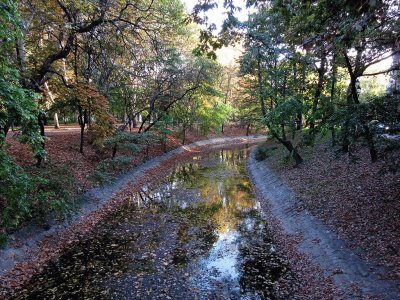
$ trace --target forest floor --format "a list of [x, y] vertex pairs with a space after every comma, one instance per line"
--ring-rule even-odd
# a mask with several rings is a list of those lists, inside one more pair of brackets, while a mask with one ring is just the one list
[[[284, 240], [288, 233], [294, 238], [285, 247], [298, 248], [321, 266], [322, 272], [334, 282], [352, 292], [344, 298], [367, 294], [391, 290], [380, 279], [391, 281], [399, 291], [400, 275], [400, 175], [388, 172], [383, 162], [371, 163], [367, 149], [360, 147], [353, 149], [352, 156], [338, 155], [332, 149], [326, 140], [320, 139], [313, 148], [303, 149], [304, 163], [297, 167], [288, 162], [286, 150], [271, 141], [267, 142], [269, 149], [269, 156], [263, 162], [256, 162], [253, 158], [253, 165], [250, 169], [254, 180], [254, 167], [265, 172], [259, 176], [259, 183], [255, 182], [267, 211], [281, 224], [276, 226], [282, 230], [281, 238]], [[314, 277], [306, 274], [319, 274], [311, 270], [304, 259], [297, 259], [297, 270], [309, 279], [310, 287]], [[360, 282], [358, 289], [349, 289], [348, 282]], [[392, 295], [386, 299], [396, 299], [397, 298]]]

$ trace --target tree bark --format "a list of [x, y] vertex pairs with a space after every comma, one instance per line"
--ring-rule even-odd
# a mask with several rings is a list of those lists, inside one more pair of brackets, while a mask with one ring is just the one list
[[[337, 56], [336, 52], [334, 52], [332, 60], [332, 78], [330, 96], [330, 109], [329, 114], [331, 115], [335, 113], [335, 103], [334, 105], [335, 90], [337, 78], [337, 72], [338, 68], [337, 63]], [[331, 140], [332, 146], [336, 146], [336, 134], [334, 126], [330, 126], [331, 134]]]
[[314, 96], [313, 104], [312, 109], [312, 114], [310, 124], [310, 129], [314, 129], [315, 127], [315, 115], [317, 110], [320, 97], [322, 93], [324, 82], [324, 78], [326, 70], [326, 56], [327, 54], [324, 48], [321, 52], [321, 64], [319, 69], [318, 67], [318, 81]]
[[54, 113], [54, 127], [55, 129], [59, 129], [60, 127], [59, 123], [58, 114], [56, 113]]
[[258, 83], [259, 95], [259, 99], [261, 107], [261, 110], [263, 118], [267, 117], [266, 116], [266, 108], [263, 93], [262, 73], [261, 64], [261, 57], [260, 50], [258, 47], [257, 66], [257, 73]]
[[79, 115], [78, 119], [81, 130], [80, 131], [80, 153], [83, 154], [84, 154], [83, 146], [84, 144], [84, 132], [86, 123], [86, 119], [87, 119], [85, 115], [87, 114], [85, 109], [84, 111], [81, 106], [78, 107]]
[[250, 122], [247, 124], [246, 131], [246, 136], [249, 136], [250, 132], [251, 123]]
[[275, 131], [270, 128], [269, 128], [271, 133], [275, 139], [276, 138], [282, 145], [284, 145], [286, 149], [290, 152], [296, 163], [296, 166], [302, 163], [303, 161], [302, 157], [300, 155], [297, 150], [289, 140], [285, 140], [280, 137], [279, 136]]
[[186, 128], [183, 128], [183, 134], [182, 141], [182, 145], [185, 145], [186, 139]]
[[[40, 130], [40, 134], [43, 138], [45, 135], [45, 115], [43, 112], [39, 112], [38, 117], [38, 122]], [[36, 156], [37, 160], [36, 167], [40, 167], [42, 163], [43, 159], [41, 155], [39, 154]], [[45, 147], [45, 142], [42, 142], [42, 148], [44, 151]]]

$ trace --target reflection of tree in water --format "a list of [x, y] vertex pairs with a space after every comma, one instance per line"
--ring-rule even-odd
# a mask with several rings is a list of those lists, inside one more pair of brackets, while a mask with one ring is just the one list
[[229, 150], [223, 149], [219, 151], [218, 156], [219, 160], [222, 162], [232, 170], [240, 171], [239, 170], [240, 168], [244, 168], [244, 164], [243, 162], [247, 159], [248, 155], [248, 149], [240, 150], [241, 151], [233, 150]]
[[191, 163], [187, 163], [189, 164], [178, 165], [173, 171], [171, 175], [167, 179], [173, 186], [177, 186], [181, 187], [185, 186], [190, 188], [194, 186], [197, 179], [198, 179], [200, 171], [199, 172], [200, 166], [199, 164]]
[[181, 220], [177, 234], [177, 244], [174, 250], [174, 262], [178, 267], [182, 268], [190, 261], [192, 261], [201, 255], [208, 253], [218, 238], [216, 232], [215, 224], [212, 220], [212, 217], [221, 207], [220, 203], [207, 203], [203, 202], [185, 209], [179, 209], [175, 211], [175, 216]]
[[292, 299], [294, 291], [294, 275], [289, 268], [288, 263], [276, 250], [271, 235], [266, 225], [259, 222], [247, 225], [245, 221], [239, 229], [241, 234], [241, 243], [239, 249], [242, 259], [240, 267], [240, 285], [243, 294], [257, 295], [263, 299]]

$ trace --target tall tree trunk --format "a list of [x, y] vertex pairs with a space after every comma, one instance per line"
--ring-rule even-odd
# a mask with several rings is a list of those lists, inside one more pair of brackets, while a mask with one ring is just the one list
[[352, 101], [351, 89], [349, 85], [347, 92], [347, 110], [345, 120], [343, 124], [342, 133], [342, 150], [345, 154], [349, 152], [350, 140], [350, 128], [351, 112], [353, 111], [352, 106], [353, 106]]
[[367, 124], [363, 126], [364, 127], [365, 135], [367, 142], [370, 154], [370, 157], [372, 162], [376, 162], [378, 159], [378, 153], [375, 147], [375, 144], [373, 139], [373, 135], [370, 130]]
[[54, 113], [54, 127], [55, 129], [59, 129], [60, 127], [59, 123], [58, 114], [56, 113]]
[[249, 136], [250, 132], [251, 123], [250, 122], [247, 124], [246, 131], [246, 136]]
[[260, 50], [258, 47], [257, 66], [257, 73], [258, 83], [259, 95], [259, 99], [261, 107], [261, 112], [264, 119], [266, 116], [266, 109], [264, 96], [263, 87], [262, 76], [261, 61], [261, 57]]
[[[301, 91], [301, 95], [303, 99], [301, 99], [301, 104], [303, 104], [303, 100], [305, 95], [306, 87], [306, 67], [304, 66], [302, 66], [302, 76], [301, 83], [302, 81]], [[303, 115], [301, 111], [297, 113], [297, 130], [301, 130], [303, 127]]]
[[184, 127], [183, 130], [182, 145], [185, 145], [186, 139], [186, 127]]
[[[45, 135], [45, 116], [44, 112], [40, 111], [38, 115], [38, 122], [41, 136], [44, 137]], [[42, 155], [41, 154], [37, 154], [36, 157], [37, 160], [36, 167], [40, 167], [42, 163], [43, 159]], [[45, 150], [45, 143], [43, 140], [42, 145], [42, 149]]]
[[324, 48], [321, 51], [321, 57], [320, 68], [318, 68], [318, 81], [315, 92], [313, 102], [312, 110], [312, 114], [310, 124], [310, 129], [314, 129], [315, 127], [315, 115], [317, 110], [320, 97], [322, 93], [324, 82], [324, 78], [326, 70], [326, 58], [327, 54]]
[[[54, 104], [55, 102], [52, 92], [51, 92], [47, 83], [47, 82], [44, 84], [45, 90], [50, 100], [51, 104]], [[55, 111], [54, 115], [53, 120], [54, 118], [54, 127], [55, 129], [59, 129], [60, 127], [58, 117], [58, 115]]]
[[87, 117], [87, 113], [80, 105], [78, 108], [79, 113], [78, 122], [79, 120], [80, 130], [80, 153], [83, 154], [84, 154], [83, 145], [84, 147], [84, 133]]
[[[332, 78], [330, 94], [330, 107], [329, 114], [331, 115], [335, 113], [335, 103], [334, 105], [335, 92], [337, 77], [337, 72], [338, 68], [337, 63], [337, 56], [336, 52], [334, 52], [332, 62]], [[331, 140], [332, 146], [336, 146], [336, 135], [335, 128], [332, 124], [332, 126], [330, 126], [331, 134]]]
[[342, 130], [342, 151], [346, 153], [349, 151], [350, 141], [350, 123], [352, 115], [354, 111], [354, 105], [359, 103], [358, 96], [356, 88], [356, 84], [357, 78], [360, 74], [361, 66], [361, 62], [363, 47], [357, 47], [357, 52], [354, 69], [346, 51], [342, 51], [344, 56], [347, 69], [350, 77], [350, 81], [349, 85], [347, 89], [347, 97], [346, 95], [347, 103], [347, 110], [344, 124]]
[[279, 141], [290, 153], [294, 159], [296, 164], [296, 166], [302, 163], [303, 161], [302, 157], [300, 155], [297, 150], [289, 140], [282, 139], [276, 132], [269, 127], [269, 129], [273, 137]]
[[24, 38], [25, 33], [23, 32], [21, 35], [16, 38], [16, 55], [17, 59], [18, 67], [22, 80], [23, 87], [28, 85], [26, 70], [27, 62], [25, 43]]

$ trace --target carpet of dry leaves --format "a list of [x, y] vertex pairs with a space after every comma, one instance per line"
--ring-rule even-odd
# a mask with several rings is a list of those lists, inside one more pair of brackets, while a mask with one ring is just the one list
[[325, 140], [320, 140], [315, 147], [301, 150], [305, 162], [296, 168], [285, 162], [284, 157], [288, 154], [279, 146], [266, 161], [296, 193], [300, 196], [299, 205], [304, 207], [330, 227], [353, 249], [364, 258], [387, 267], [387, 277], [391, 279], [400, 280], [400, 173], [395, 174], [388, 172], [383, 161], [371, 163], [367, 149], [360, 146], [354, 147], [351, 155], [337, 155]]

